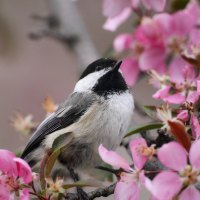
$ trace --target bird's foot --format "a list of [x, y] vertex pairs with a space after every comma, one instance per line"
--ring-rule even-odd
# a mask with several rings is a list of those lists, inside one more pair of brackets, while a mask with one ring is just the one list
[[89, 198], [86, 192], [81, 188], [77, 188], [77, 193], [80, 200], [89, 200]]
[[74, 182], [76, 182], [80, 180], [80, 179], [77, 173], [75, 173], [74, 169], [70, 168], [68, 168], [70, 175]]
[[[77, 193], [80, 200], [89, 200], [89, 198], [87, 194], [82, 188], [78, 187], [77, 188]], [[75, 169], [69, 168], [68, 169], [71, 177], [74, 181], [75, 182], [79, 181], [80, 179], [78, 175], [74, 170]]]

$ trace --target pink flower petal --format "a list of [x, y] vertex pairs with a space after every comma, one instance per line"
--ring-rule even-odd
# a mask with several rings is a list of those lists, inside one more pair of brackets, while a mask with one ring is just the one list
[[200, 96], [199, 92], [193, 91], [195, 92], [193, 92], [190, 94], [188, 96], [186, 100], [187, 101], [192, 103], [196, 103], [198, 101]]
[[135, 182], [134, 180], [133, 180], [129, 182], [119, 181], [116, 186], [114, 193], [114, 199], [117, 200], [139, 200], [139, 194], [140, 190], [138, 186]]
[[142, 155], [141, 151], [143, 147], [144, 148], [148, 146], [147, 145], [146, 141], [142, 138], [137, 138], [139, 139], [135, 139], [130, 142], [130, 148], [134, 165], [137, 168], [135, 169], [139, 169], [139, 170], [143, 168], [145, 164], [148, 159], [148, 157], [143, 155]]
[[29, 189], [23, 189], [20, 193], [20, 200], [30, 200], [30, 198]]
[[197, 80], [196, 82], [197, 88], [197, 92], [200, 93], [200, 80]]
[[150, 48], [144, 51], [141, 55], [139, 59], [139, 65], [140, 69], [144, 71], [152, 69], [159, 68], [159, 66], [163, 66], [164, 65], [165, 53], [165, 49], [162, 47], [157, 47], [153, 48], [154, 47]]
[[162, 163], [167, 167], [174, 170], [179, 171], [183, 169], [184, 169], [187, 164], [187, 153], [186, 151], [179, 143], [175, 142], [169, 142], [171, 143], [164, 144], [157, 152], [158, 157], [161, 162]]
[[114, 44], [114, 50], [115, 48], [116, 52], [121, 52], [129, 48], [131, 45], [133, 39], [132, 35], [127, 33], [123, 33], [123, 34], [118, 35], [114, 40], [113, 46]]
[[182, 186], [182, 184], [181, 180], [178, 175], [178, 174], [175, 173], [170, 171], [164, 171], [160, 173], [153, 179], [152, 183], [151, 181], [147, 179], [145, 183], [146, 188], [151, 192], [154, 197], [155, 198], [159, 200], [172, 200], [175, 195], [179, 192]]
[[103, 161], [115, 167], [125, 169], [123, 170], [130, 171], [131, 169], [128, 162], [122, 157], [116, 153], [117, 152], [107, 150], [102, 144], [99, 147], [98, 152], [99, 150], [99, 154]]
[[103, 0], [102, 8], [103, 12], [103, 15], [107, 17], [116, 17], [116, 16], [121, 14], [122, 11], [126, 8], [131, 6], [130, 1], [131, 0]]
[[177, 94], [170, 95], [164, 98], [163, 97], [163, 101], [164, 101], [170, 104], [180, 104], [184, 102], [185, 100], [185, 96], [181, 93], [175, 93]]
[[191, 81], [192, 80], [193, 81], [195, 77], [195, 74], [194, 67], [189, 65], [188, 65], [184, 66], [184, 68], [182, 70], [182, 72], [184, 80], [190, 80]]
[[191, 128], [193, 137], [196, 138], [200, 138], [200, 126], [199, 122], [197, 118], [194, 114], [191, 114], [190, 123]]
[[190, 40], [190, 44], [194, 44], [199, 46], [200, 44], [200, 39], [199, 41], [200, 35], [200, 30], [198, 29], [194, 29], [192, 30], [191, 31], [189, 37]]
[[[185, 9], [181, 10], [177, 12], [173, 15], [173, 27], [172, 31], [175, 32], [173, 33], [181, 36], [183, 36], [189, 33], [196, 24], [197, 22], [198, 24], [199, 11], [199, 7], [196, 3], [195, 1], [190, 1], [190, 2]], [[182, 23], [182, 19], [185, 19], [184, 23]]]
[[146, 47], [147, 52], [150, 48], [150, 51], [153, 47], [153, 49], [157, 49], [162, 47], [164, 50], [163, 45], [164, 45], [163, 40], [161, 36], [161, 30], [157, 23], [156, 23], [154, 19], [148, 17], [144, 17], [142, 20], [142, 21], [141, 25], [137, 27], [135, 32], [134, 33], [135, 39], [145, 47]]
[[180, 194], [179, 199], [180, 200], [199, 200], [200, 198], [200, 192], [193, 186], [189, 187], [188, 187]]
[[139, 4], [140, 0], [131, 0], [131, 4], [133, 8], [137, 8]]
[[200, 140], [196, 140], [192, 145], [189, 153], [190, 162], [192, 166], [198, 169], [200, 169], [200, 153], [199, 149], [200, 145]]
[[170, 80], [176, 83], [182, 83], [184, 82], [183, 69], [186, 65], [188, 65], [181, 57], [177, 56], [172, 60], [172, 62], [170, 64], [169, 68], [169, 72]]
[[142, 0], [142, 1], [144, 5], [147, 9], [151, 9], [159, 12], [163, 10], [165, 6], [166, 2], [166, 0]]
[[166, 87], [162, 88], [155, 93], [153, 94], [153, 98], [157, 99], [161, 99], [166, 97], [169, 93], [171, 87], [169, 86], [164, 86]]
[[180, 112], [176, 117], [178, 119], [183, 120], [181, 121], [185, 122], [189, 119], [189, 115], [187, 110], [184, 110]]
[[10, 200], [10, 192], [7, 186], [8, 185], [6, 185], [2, 183], [1, 184], [1, 179], [0, 182], [0, 199], [3, 200]]
[[154, 15], [154, 17], [153, 18], [159, 27], [161, 34], [162, 32], [163, 38], [164, 39], [167, 41], [169, 37], [170, 38], [173, 26], [172, 28], [172, 15], [171, 15], [167, 13], [162, 13], [160, 14]]
[[13, 160], [16, 164], [17, 169], [17, 173], [16, 175], [20, 178], [22, 178], [25, 183], [30, 183], [32, 180], [32, 172], [30, 167], [25, 161], [20, 158], [14, 158]]
[[131, 12], [131, 8], [125, 8], [120, 14], [114, 17], [110, 18], [107, 19], [103, 26], [103, 27], [105, 30], [114, 31], [124, 22], [126, 21], [131, 14], [132, 10]]
[[122, 63], [120, 68], [127, 84], [127, 85], [131, 86], [135, 84], [137, 80], [139, 74], [139, 70], [137, 61], [133, 60], [135, 59], [129, 58], [125, 58], [127, 59], [124, 59]]
[[153, 184], [153, 180], [152, 182], [149, 178], [145, 177], [144, 185], [146, 188], [147, 189], [150, 191], [153, 196], [153, 191], [154, 189]]
[[2, 171], [4, 173], [8, 173], [9, 175], [13, 175], [14, 172], [15, 174], [16, 169], [14, 164], [13, 162], [13, 158], [15, 158], [15, 155], [11, 152], [7, 150], [1, 149], [0, 150], [0, 171]]

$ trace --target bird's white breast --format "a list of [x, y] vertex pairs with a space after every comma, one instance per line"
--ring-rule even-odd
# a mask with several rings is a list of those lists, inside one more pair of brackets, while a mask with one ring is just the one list
[[100, 125], [100, 129], [101, 135], [99, 136], [100, 140], [97, 145], [100, 143], [105, 144], [103, 145], [110, 149], [115, 149], [121, 142], [121, 141], [127, 132], [127, 130], [130, 124], [130, 122], [132, 118], [134, 108], [134, 104], [132, 95], [127, 91], [127, 92], [123, 93], [119, 95], [119, 94], [112, 95], [103, 106], [105, 111], [103, 114], [102, 119], [99, 120]]
[[51, 148], [53, 142], [58, 136], [63, 134], [67, 132], [73, 132], [75, 138], [80, 138], [81, 141], [85, 140], [85, 142], [89, 143], [93, 143], [96, 147], [100, 144], [104, 144], [107, 148], [112, 149], [116, 148], [120, 143], [122, 139], [125, 135], [129, 126], [133, 114], [134, 106], [134, 101], [132, 96], [128, 91], [126, 92], [112, 95], [105, 100], [98, 102], [94, 103], [78, 121], [69, 126], [65, 128], [55, 132], [49, 135], [48, 136], [45, 141], [45, 145], [47, 148]]

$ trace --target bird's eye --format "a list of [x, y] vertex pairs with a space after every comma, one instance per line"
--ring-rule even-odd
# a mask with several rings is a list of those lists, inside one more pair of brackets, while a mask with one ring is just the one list
[[97, 66], [95, 71], [100, 71], [102, 68], [102, 66]]

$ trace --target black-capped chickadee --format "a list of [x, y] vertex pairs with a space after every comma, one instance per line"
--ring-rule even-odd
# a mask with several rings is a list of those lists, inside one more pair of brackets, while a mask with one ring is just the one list
[[65, 138], [63, 142], [66, 146], [65, 150], [60, 155], [58, 158], [58, 162], [69, 169], [90, 167], [101, 164], [101, 161], [98, 152], [99, 145], [102, 144], [109, 149], [114, 149], [119, 145], [126, 133], [133, 114], [134, 106], [134, 100], [119, 69], [122, 62], [116, 62], [115, 60], [102, 58], [90, 64], [83, 73], [78, 81], [72, 94], [59, 106], [57, 110], [44, 120], [39, 126], [29, 141], [21, 157], [23, 158], [32, 166], [40, 162], [44, 156], [46, 151], [51, 148], [56, 138], [64, 134], [70, 133], [69, 134], [70, 139]]

